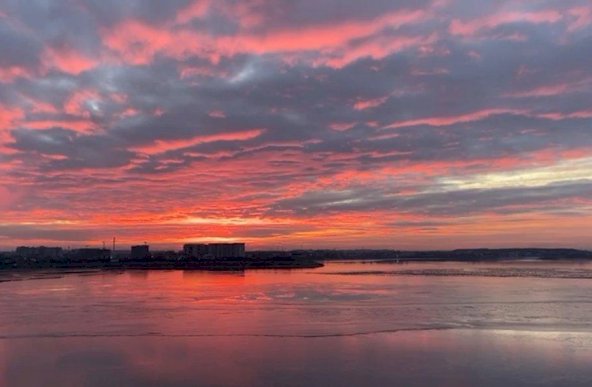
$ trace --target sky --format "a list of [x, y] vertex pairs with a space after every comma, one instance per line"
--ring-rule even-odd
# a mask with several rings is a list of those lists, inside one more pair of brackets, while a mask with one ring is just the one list
[[162, 1], [118, 0], [0, 0], [0, 248], [13, 248], [18, 245], [98, 246], [116, 236], [118, 247], [147, 242], [155, 248], [177, 248], [188, 242], [246, 241], [248, 249], [345, 248], [443, 249], [477, 247], [572, 247], [592, 249], [592, 3], [588, 0], [177, 0]]

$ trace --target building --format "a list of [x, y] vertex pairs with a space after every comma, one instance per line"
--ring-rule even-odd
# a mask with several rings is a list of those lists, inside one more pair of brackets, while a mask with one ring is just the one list
[[195, 258], [205, 258], [208, 256], [209, 252], [208, 245], [206, 244], [185, 244], [183, 247], [183, 254], [188, 257]]
[[209, 254], [215, 259], [224, 258], [245, 258], [245, 243], [214, 243], [208, 245]]
[[50, 247], [42, 246], [34, 247], [20, 246], [16, 248], [16, 255], [23, 258], [32, 259], [57, 259], [63, 257], [63, 251], [61, 247]]
[[237, 258], [245, 258], [245, 243], [212, 243], [210, 244], [185, 244], [183, 247], [183, 252], [185, 256], [193, 258], [204, 259], [214, 259]]
[[150, 255], [156, 261], [175, 261], [179, 260], [180, 256], [180, 255], [177, 251], [173, 251], [169, 250], [170, 251], [156, 251]]
[[131, 258], [132, 260], [137, 259], [145, 259], [150, 258], [149, 246], [147, 245], [137, 245], [135, 246], [131, 246]]
[[107, 249], [95, 248], [81, 248], [69, 251], [67, 255], [68, 259], [75, 261], [110, 261], [111, 251]]

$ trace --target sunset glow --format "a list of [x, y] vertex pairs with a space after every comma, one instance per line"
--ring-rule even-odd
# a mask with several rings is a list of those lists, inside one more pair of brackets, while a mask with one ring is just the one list
[[120, 246], [147, 242], [155, 248], [178, 248], [182, 243], [209, 241], [245, 241], [248, 249], [349, 248], [435, 249], [473, 247], [565, 246], [592, 249], [592, 7], [590, 0], [495, 1], [422, 0], [418, 1], [266, 0], [228, 1], [196, 0], [111, 2], [86, 0], [70, 2], [0, 1], [0, 250], [22, 245], [97, 246], [116, 237]]

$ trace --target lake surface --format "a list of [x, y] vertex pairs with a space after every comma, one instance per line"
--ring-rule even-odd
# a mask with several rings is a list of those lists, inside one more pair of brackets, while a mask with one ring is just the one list
[[142, 271], [60, 274], [52, 273], [23, 274], [0, 283], [0, 386], [388, 386], [592, 386], [592, 278], [592, 264], [572, 263], [510, 262], [495, 264], [427, 263], [406, 264], [333, 262], [320, 269], [284, 271], [263, 270], [238, 273], [164, 271]]

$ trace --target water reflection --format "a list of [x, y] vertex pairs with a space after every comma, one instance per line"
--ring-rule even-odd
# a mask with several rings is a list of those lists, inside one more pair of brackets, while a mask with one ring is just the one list
[[291, 338], [206, 337], [202, 338], [85, 338], [14, 340], [2, 342], [5, 385], [74, 385], [97, 386], [125, 385], [130, 386], [161, 385], [181, 386], [198, 385], [231, 385], [252, 386], [267, 385], [298, 386], [305, 385], [383, 385], [498, 386], [505, 383], [512, 386], [529, 385], [589, 385], [590, 375], [588, 368], [591, 359], [589, 349], [571, 348], [562, 341], [561, 335], [550, 342], [527, 339], [521, 333], [498, 335], [480, 331], [422, 331], [413, 333], [307, 339]]
[[592, 281], [571, 279], [444, 277], [367, 275], [318, 275], [319, 272], [383, 270], [394, 265], [332, 264], [320, 270], [233, 272], [136, 271], [51, 277], [39, 280], [0, 283], [0, 385], [14, 386], [63, 385], [109, 386], [114, 385], [320, 385], [468, 385], [591, 385], [588, 366], [592, 360], [592, 329], [589, 310], [592, 299]]

